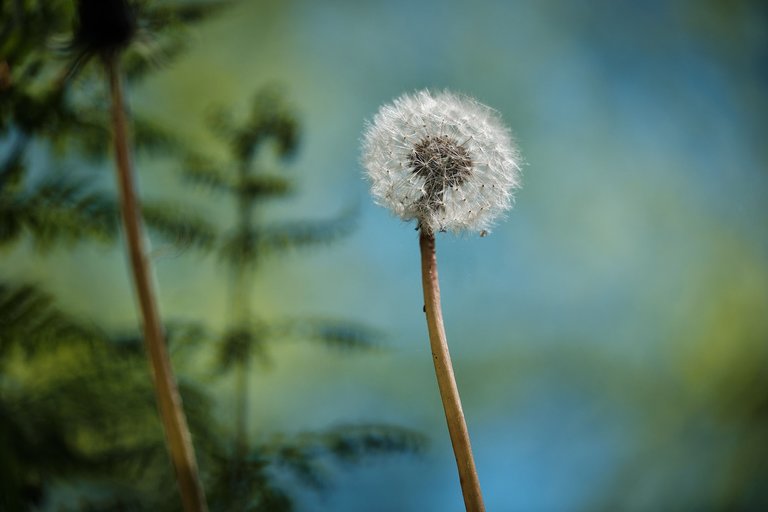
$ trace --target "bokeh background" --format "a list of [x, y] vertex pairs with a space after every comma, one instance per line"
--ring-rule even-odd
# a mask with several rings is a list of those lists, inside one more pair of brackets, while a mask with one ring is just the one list
[[[460, 511], [460, 491], [429, 354], [420, 287], [417, 233], [370, 200], [359, 162], [360, 133], [379, 106], [404, 92], [426, 87], [464, 92], [497, 109], [514, 133], [527, 164], [515, 207], [488, 237], [440, 235], [438, 253], [446, 328], [488, 509], [497, 511], [686, 510], [764, 510], [768, 505], [768, 177], [768, 10], [762, 1], [662, 1], [364, 2], [238, 2], [190, 30], [188, 51], [128, 90], [132, 110], [158, 121], [188, 145], [215, 155], [224, 151], [204, 121], [213, 109], [247, 110], [254, 92], [266, 86], [279, 88], [298, 114], [302, 132], [301, 147], [285, 169], [298, 186], [295, 195], [262, 208], [264, 220], [328, 219], [356, 210], [356, 230], [334, 243], [264, 259], [250, 294], [254, 310], [267, 320], [301, 316], [351, 319], [382, 332], [381, 350], [340, 354], [312, 344], [274, 344], [268, 364], [254, 366], [250, 383], [251, 436], [258, 437], [357, 422], [382, 421], [422, 431], [430, 441], [420, 455], [379, 458], [351, 468], [336, 468], [333, 485], [323, 491], [291, 486], [297, 511]], [[2, 277], [41, 283], [68, 312], [115, 329], [130, 329], [137, 320], [121, 246], [84, 244], [39, 254], [30, 243], [3, 250]], [[223, 328], [228, 316], [228, 282], [215, 258], [189, 250], [173, 250], [154, 240], [162, 312], [167, 317]], [[231, 206], [219, 197], [181, 182], [174, 159], [140, 152], [136, 158], [143, 196], [178, 199], [220, 223], [231, 219]], [[94, 174], [108, 186], [113, 172], [109, 161], [58, 160], [40, 143], [28, 158]], [[228, 381], [206, 382], [218, 415], [226, 425], [231, 403]], [[199, 378], [195, 362], [177, 363], [182, 378]]]

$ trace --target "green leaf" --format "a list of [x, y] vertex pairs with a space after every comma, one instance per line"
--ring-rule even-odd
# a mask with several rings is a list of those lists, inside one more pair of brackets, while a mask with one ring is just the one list
[[355, 217], [353, 212], [348, 212], [332, 220], [309, 222], [289, 222], [265, 227], [261, 233], [259, 244], [263, 249], [273, 251], [282, 251], [299, 247], [314, 245], [328, 244], [348, 234], [353, 230]]
[[77, 320], [55, 307], [53, 298], [36, 287], [28, 284], [18, 285], [0, 283], [0, 360], [14, 347], [18, 348], [25, 357], [31, 357], [45, 349], [51, 350], [64, 344], [92, 343], [100, 334], [95, 328]]
[[24, 135], [18, 135], [11, 145], [11, 149], [5, 157], [0, 168], [0, 189], [1, 193], [6, 193], [10, 189], [16, 190], [20, 184], [26, 172], [26, 166], [24, 160], [24, 155], [30, 139]]
[[331, 348], [345, 351], [352, 350], [368, 350], [377, 349], [381, 347], [378, 341], [381, 337], [381, 333], [358, 323], [335, 320], [299, 319], [295, 320], [284, 321], [270, 327], [270, 333], [277, 339], [285, 338], [306, 341], [318, 342]]
[[241, 268], [254, 267], [257, 263], [257, 256], [260, 256], [258, 234], [255, 232], [248, 233], [237, 230], [224, 237], [219, 249], [219, 258], [233, 268]]
[[210, 472], [212, 474], [206, 489], [211, 512], [228, 512], [238, 510], [246, 510], [250, 512], [292, 512], [294, 508], [290, 495], [279, 486], [274, 476], [266, 466], [267, 462], [257, 451], [244, 459], [237, 453], [218, 453], [213, 460]]
[[179, 149], [180, 144], [173, 134], [164, 127], [148, 118], [134, 113], [132, 117], [133, 141], [137, 149], [146, 151], [157, 152], [170, 152]]
[[334, 219], [324, 221], [308, 222], [299, 221], [273, 225], [260, 228], [247, 232], [238, 229], [225, 236], [219, 248], [219, 258], [234, 268], [244, 268], [257, 266], [260, 256], [273, 252], [282, 251], [312, 245], [323, 245], [328, 244], [350, 233], [354, 226], [354, 214], [350, 211]]
[[219, 110], [208, 119], [213, 132], [221, 137], [229, 146], [233, 157], [238, 165], [248, 165], [264, 143], [270, 141], [274, 142], [277, 155], [282, 158], [288, 158], [295, 154], [299, 144], [299, 123], [292, 109], [286, 102], [281, 91], [275, 87], [269, 87], [261, 90], [255, 95], [248, 118], [243, 123], [235, 123], [229, 115]]
[[321, 489], [329, 485], [329, 470], [327, 464], [330, 460], [346, 463], [360, 463], [365, 457], [401, 454], [420, 454], [426, 445], [426, 438], [421, 434], [413, 430], [397, 426], [378, 424], [362, 424], [360, 425], [343, 425], [319, 432], [308, 432], [292, 437], [278, 436], [258, 447], [256, 451], [265, 456], [275, 464], [290, 471], [304, 484], [317, 489]]
[[210, 17], [235, 4], [235, 0], [215, 0], [188, 2], [178, 2], [175, 4], [159, 4], [146, 0], [144, 3], [152, 6], [145, 9], [145, 22], [154, 28], [161, 29], [169, 24], [174, 23], [190, 24], [204, 21]]
[[[61, 177], [43, 181], [27, 191], [0, 193], [0, 245], [7, 245], [18, 241], [24, 233], [29, 233], [40, 251], [49, 249], [56, 243], [75, 243], [87, 238], [103, 241], [113, 240], [117, 232], [119, 223], [119, 211], [114, 199], [102, 193], [91, 191], [87, 180], [74, 180]], [[168, 202], [147, 203], [142, 210], [146, 222], [151, 229], [179, 247], [211, 248], [216, 240], [216, 233], [212, 225], [191, 208]]]
[[224, 0], [220, 1], [161, 3], [147, 1], [141, 2], [137, 11], [143, 30], [141, 34], [125, 53], [123, 61], [123, 68], [129, 80], [134, 81], [140, 80], [152, 72], [172, 62], [187, 49], [187, 32], [192, 25], [209, 19], [234, 3], [233, 1]]
[[219, 170], [210, 161], [198, 156], [188, 156], [184, 163], [183, 175], [186, 180], [192, 183], [202, 185], [212, 190], [219, 191], [229, 191], [233, 188], [231, 181], [227, 175]]
[[[50, 249], [55, 242], [73, 243], [88, 237], [104, 241], [111, 239], [116, 231], [117, 224], [114, 203], [101, 193], [93, 192], [84, 180], [71, 180], [63, 178], [45, 180], [30, 191], [14, 197], [1, 197], [2, 208], [9, 217], [31, 235], [40, 250]], [[15, 236], [6, 236], [1, 240], [6, 244], [17, 240], [22, 231], [15, 228], [5, 233]]]
[[180, 205], [166, 202], [154, 202], [143, 205], [142, 212], [148, 226], [164, 238], [172, 242], [175, 246], [183, 248], [188, 247], [195, 247], [204, 249], [212, 247], [216, 239], [216, 232], [212, 225], [200, 215]]
[[218, 343], [216, 359], [219, 371], [226, 371], [238, 364], [245, 364], [255, 357], [266, 360], [266, 353], [264, 345], [267, 340], [267, 331], [263, 325], [256, 322], [250, 322], [226, 329]]
[[398, 426], [370, 424], [368, 425], [343, 425], [329, 430], [322, 434], [321, 441], [330, 451], [337, 460], [348, 463], [360, 462], [362, 457], [372, 455], [401, 454], [416, 454], [422, 451], [426, 443], [426, 439], [423, 434], [413, 430]]
[[245, 178], [238, 186], [238, 192], [244, 196], [250, 201], [261, 198], [267, 198], [279, 196], [285, 196], [292, 192], [293, 188], [291, 183], [288, 179], [274, 175], [257, 174]]

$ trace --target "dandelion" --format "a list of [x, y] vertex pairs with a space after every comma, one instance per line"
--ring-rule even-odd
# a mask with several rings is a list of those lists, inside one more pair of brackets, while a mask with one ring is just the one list
[[366, 130], [363, 141], [363, 160], [376, 202], [389, 208], [403, 220], [417, 220], [420, 237], [421, 264], [424, 308], [437, 380], [456, 461], [465, 507], [468, 512], [480, 512], [485, 510], [467, 428], [450, 357], [442, 318], [434, 232], [476, 230], [484, 236], [497, 217], [512, 206], [512, 192], [520, 186], [520, 156], [509, 133], [496, 112], [472, 99], [447, 92], [434, 94], [428, 91], [421, 91], [411, 95], [406, 94], [380, 109]]
[[520, 186], [520, 157], [509, 133], [496, 112], [471, 98], [446, 92], [434, 94], [426, 90], [410, 95], [406, 94], [380, 109], [367, 129], [363, 143], [363, 162], [370, 180], [372, 193], [377, 203], [387, 207], [404, 220], [417, 220], [421, 228], [433, 232], [487, 231], [499, 215], [512, 206], [512, 191]]
[[190, 433], [168, 353], [147, 251], [138, 195], [134, 185], [135, 175], [131, 156], [130, 121], [126, 112], [122, 81], [121, 54], [135, 38], [137, 31], [136, 7], [128, 0], [77, 0], [77, 23], [72, 47], [81, 50], [74, 67], [82, 65], [94, 56], [100, 57], [106, 75], [111, 103], [111, 120], [118, 193], [120, 197], [120, 209], [130, 267], [143, 323], [144, 338], [153, 375], [156, 398], [170, 456], [175, 469], [183, 509], [187, 512], [208, 512]]

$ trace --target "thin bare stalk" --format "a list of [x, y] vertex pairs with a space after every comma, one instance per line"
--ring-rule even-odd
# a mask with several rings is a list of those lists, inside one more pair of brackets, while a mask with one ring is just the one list
[[134, 183], [124, 102], [117, 55], [104, 59], [109, 81], [116, 169], [121, 208], [122, 220], [135, 289], [143, 320], [144, 339], [151, 366], [158, 407], [165, 433], [168, 448], [175, 470], [183, 507], [186, 512], [208, 512], [204, 494], [200, 481], [196, 460], [186, 419], [168, 354], [151, 275], [150, 264], [143, 245], [144, 233]]
[[461, 488], [467, 512], [485, 512], [478, 476], [474, 462], [467, 428], [455, 379], [443, 323], [441, 308], [434, 235], [423, 227], [420, 231], [420, 242], [422, 277], [425, 309], [433, 361], [450, 437], [457, 465]]
[[[240, 353], [241, 357], [235, 363], [236, 380], [235, 397], [235, 456], [236, 464], [239, 468], [246, 457], [249, 449], [248, 436], [248, 408], [249, 394], [248, 380], [249, 360], [252, 348], [250, 334], [249, 319], [251, 314], [250, 283], [252, 274], [247, 267], [249, 263], [241, 259], [233, 263], [231, 268], [232, 276], [232, 303], [230, 309], [234, 315], [233, 324], [244, 327], [249, 331], [248, 340], [248, 347]], [[252, 216], [253, 208], [252, 199], [248, 196], [246, 183], [248, 176], [248, 167], [243, 163], [238, 170], [237, 207], [237, 231], [241, 240], [247, 240], [252, 234]]]
[[246, 362], [238, 359], [235, 364], [235, 377], [236, 381], [235, 394], [235, 442], [236, 460], [238, 464], [246, 458], [249, 449], [248, 444], [247, 431], [248, 405], [248, 384]]

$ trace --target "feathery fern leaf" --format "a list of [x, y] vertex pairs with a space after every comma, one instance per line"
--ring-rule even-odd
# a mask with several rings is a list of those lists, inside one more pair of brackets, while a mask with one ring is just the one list
[[211, 190], [218, 191], [231, 191], [233, 187], [232, 183], [228, 176], [216, 168], [213, 163], [203, 158], [196, 155], [190, 155], [185, 160], [183, 174], [185, 180], [191, 183], [201, 185]]
[[169, 203], [154, 202], [145, 204], [142, 209], [143, 216], [147, 224], [152, 230], [173, 243], [176, 247], [196, 247], [204, 249], [212, 247], [216, 239], [216, 234], [212, 226], [197, 213], [177, 205]]
[[329, 244], [348, 234], [353, 230], [355, 223], [355, 215], [351, 212], [347, 212], [335, 219], [320, 221], [290, 222], [264, 227], [259, 240], [261, 246], [264, 250], [275, 251], [286, 250], [311, 245]]
[[258, 175], [249, 176], [243, 179], [238, 188], [238, 192], [249, 200], [253, 200], [261, 198], [279, 197], [287, 195], [293, 191], [293, 187], [290, 181], [285, 178], [275, 175], [258, 174]]
[[318, 342], [331, 348], [342, 350], [366, 350], [377, 349], [381, 347], [378, 341], [382, 334], [362, 324], [337, 320], [297, 319], [283, 321], [270, 326], [270, 333], [277, 339], [295, 339], [305, 341]]
[[83, 323], [64, 313], [54, 306], [53, 298], [33, 285], [14, 285], [0, 282], [0, 361], [15, 346], [27, 357], [32, 357], [41, 350], [48, 348], [52, 349], [66, 343], [90, 343], [99, 335], [96, 329]]
[[261, 453], [279, 467], [285, 468], [295, 475], [301, 482], [314, 488], [322, 489], [329, 484], [330, 469], [327, 463], [334, 461], [345, 463], [359, 463], [366, 457], [399, 454], [419, 454], [426, 446], [426, 438], [418, 432], [398, 426], [375, 424], [365, 425], [343, 425], [319, 432], [308, 432], [292, 437], [279, 436], [256, 448], [257, 453]]

